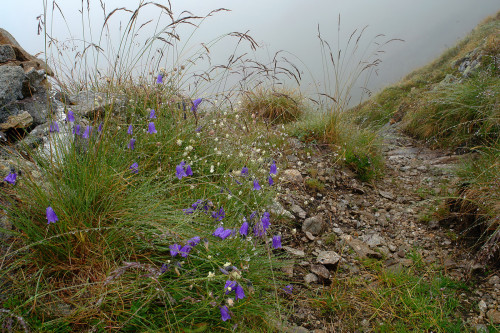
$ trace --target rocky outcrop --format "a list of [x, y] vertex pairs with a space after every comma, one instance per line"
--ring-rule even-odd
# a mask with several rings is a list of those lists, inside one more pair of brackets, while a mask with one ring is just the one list
[[44, 61], [37, 58], [31, 55], [23, 49], [13, 36], [8, 32], [0, 27], [0, 63], [6, 64], [12, 66], [19, 66], [23, 68], [26, 72], [33, 68], [36, 70], [44, 70], [48, 75], [53, 76], [53, 72], [50, 68]]
[[[40, 125], [46, 122], [48, 110], [50, 110], [51, 102], [47, 91], [50, 86], [47, 80], [47, 75], [53, 75], [52, 71], [45, 62], [27, 53], [19, 44], [12, 35], [0, 27], [0, 129], [6, 133], [10, 130], [19, 129], [28, 129], [32, 126]], [[25, 121], [30, 117], [31, 121]], [[17, 119], [22, 119], [22, 121], [17, 121]]]

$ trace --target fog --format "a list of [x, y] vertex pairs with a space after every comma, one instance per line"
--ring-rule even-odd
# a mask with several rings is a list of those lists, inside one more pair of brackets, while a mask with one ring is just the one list
[[[176, 30], [180, 35], [183, 48], [177, 47], [175, 53], [177, 57], [189, 57], [189, 53], [200, 48], [200, 42], [206, 43], [222, 35], [233, 31], [248, 32], [261, 47], [255, 52], [249, 48], [241, 50], [250, 54], [263, 63], [269, 63], [277, 51], [284, 50], [287, 58], [298, 66], [302, 74], [301, 90], [309, 91], [316, 85], [326, 85], [331, 71], [322, 63], [320, 43], [318, 37], [318, 26], [322, 36], [336, 52], [338, 46], [343, 51], [351, 32], [365, 28], [359, 50], [365, 50], [376, 35], [383, 34], [381, 41], [395, 38], [405, 40], [392, 42], [383, 47], [384, 53], [377, 54], [381, 61], [369, 81], [368, 88], [375, 92], [388, 84], [396, 82], [412, 70], [426, 64], [467, 34], [482, 20], [500, 10], [500, 2], [496, 0], [348, 0], [318, 0], [308, 1], [286, 0], [258, 0], [248, 1], [226, 0], [171, 0], [172, 9], [176, 18], [187, 15], [181, 11], [188, 11], [195, 15], [203, 16], [218, 8], [228, 8], [230, 12], [219, 12], [203, 21], [197, 30], [187, 25]], [[50, 0], [45, 10], [48, 34], [60, 41], [84, 39], [98, 43], [104, 19], [103, 11], [98, 0], [90, 0], [87, 10], [87, 1], [59, 0], [56, 7]], [[27, 51], [43, 58], [46, 41], [43, 34], [37, 35], [37, 16], [44, 13], [44, 0], [22, 0], [12, 1], [2, 0], [0, 16], [0, 26], [10, 32]], [[168, 16], [160, 13], [160, 8], [148, 5], [140, 12], [139, 23], [144, 23], [152, 19], [152, 23], [141, 30], [141, 36], [152, 35], [155, 24], [166, 26], [171, 22]], [[124, 28], [130, 14], [119, 12], [109, 22], [110, 28], [108, 44], [117, 50], [120, 40], [119, 28]], [[211, 63], [224, 63], [234, 50], [233, 46], [221, 41], [210, 48]], [[115, 8], [124, 7], [134, 10], [138, 6], [139, 0], [103, 0], [107, 14]], [[62, 62], [71, 62], [73, 49], [69, 46], [59, 58]], [[111, 61], [100, 61], [97, 66], [104, 67]], [[140, 46], [142, 42], [139, 35], [136, 46]], [[166, 60], [161, 66], [173, 65]], [[337, 29], [340, 14], [340, 34]], [[161, 4], [168, 5], [167, 1], [159, 0]], [[150, 57], [154, 54], [146, 53], [143, 57]], [[361, 56], [363, 52], [357, 51], [356, 56]], [[140, 61], [146, 63], [149, 59], [144, 59]], [[85, 14], [82, 20], [81, 9]], [[60, 12], [64, 14], [64, 21]]]

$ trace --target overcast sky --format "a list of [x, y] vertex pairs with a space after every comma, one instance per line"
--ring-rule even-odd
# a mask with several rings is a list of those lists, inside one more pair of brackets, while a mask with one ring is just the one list
[[[230, 0], [170, 0], [176, 17], [183, 10], [188, 10], [197, 15], [205, 15], [211, 10], [222, 7], [232, 10], [226, 13], [220, 13], [203, 22], [202, 26], [191, 40], [192, 43], [205, 42], [230, 31], [249, 31], [250, 35], [265, 48], [258, 53], [268, 61], [277, 50], [285, 50], [299, 58], [312, 73], [316, 80], [321, 80], [324, 70], [319, 61], [319, 42], [316, 36], [318, 24], [324, 36], [332, 46], [336, 44], [337, 18], [341, 15], [341, 38], [347, 38], [351, 32], [367, 25], [366, 40], [377, 34], [383, 34], [390, 38], [404, 39], [405, 43], [392, 43], [385, 50], [377, 77], [372, 80], [371, 88], [376, 90], [389, 83], [395, 82], [413, 69], [424, 65], [463, 37], [484, 18], [500, 10], [500, 1], [496, 0], [312, 0], [254, 0], [250, 1]], [[37, 35], [37, 16], [43, 13], [43, 0], [2, 0], [2, 9], [0, 13], [0, 26], [10, 32], [28, 52], [35, 54], [44, 51], [44, 37]], [[81, 0], [60, 0], [56, 1], [66, 17], [68, 27], [57, 12], [52, 18], [52, 1], [49, 1], [48, 19], [54, 36], [63, 39], [69, 37], [68, 28], [74, 38], [81, 38]], [[95, 41], [103, 21], [103, 14], [98, 0], [90, 0], [91, 14], [90, 24]], [[139, 0], [104, 0], [107, 12], [119, 7], [136, 8]], [[158, 18], [159, 9], [152, 6], [141, 13], [141, 22]], [[213, 50], [215, 54], [225, 50]], [[112, 22], [118, 27], [119, 20]], [[163, 5], [168, 1], [160, 0]]]

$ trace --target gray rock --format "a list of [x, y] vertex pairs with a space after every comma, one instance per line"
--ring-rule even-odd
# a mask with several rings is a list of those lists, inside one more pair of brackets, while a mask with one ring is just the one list
[[493, 276], [488, 279], [488, 283], [492, 285], [500, 284], [500, 277], [497, 275], [495, 275]]
[[323, 217], [320, 213], [319, 215], [314, 216], [307, 219], [303, 222], [302, 227], [302, 231], [305, 232], [309, 232], [314, 235], [318, 235], [322, 232], [324, 228], [324, 224]]
[[283, 246], [282, 248], [289, 253], [295, 256], [301, 257], [305, 257], [305, 252], [301, 250], [295, 249], [287, 246]]
[[16, 57], [15, 52], [11, 45], [6, 44], [4, 45], [0, 45], [0, 63], [4, 63], [8, 61], [16, 60]]
[[294, 169], [288, 169], [283, 172], [282, 178], [282, 181], [298, 185], [302, 185], [304, 181], [302, 176], [300, 172], [298, 170]]
[[379, 190], [379, 194], [383, 197], [387, 199], [392, 200], [394, 199], [394, 197], [390, 192], [386, 191]]
[[328, 279], [330, 278], [330, 274], [329, 270], [323, 265], [319, 264], [317, 265], [311, 265], [311, 272], [324, 279]]
[[290, 210], [301, 218], [304, 219], [306, 218], [306, 212], [299, 206], [295, 204], [291, 206]]
[[309, 274], [305, 275], [304, 280], [307, 284], [314, 283], [315, 283], [318, 281], [318, 277], [315, 274], [311, 273], [307, 273]]
[[473, 332], [478, 333], [488, 333], [488, 329], [486, 325], [482, 324], [475, 324], [473, 327]]
[[294, 219], [294, 218], [293, 214], [286, 210], [284, 208], [281, 204], [277, 199], [274, 199], [269, 209], [274, 215], [283, 216], [284, 216], [290, 219]]
[[341, 258], [339, 254], [338, 254], [334, 251], [320, 251], [317, 257], [317, 262], [324, 265], [336, 265], [339, 261]]
[[116, 95], [96, 92], [82, 92], [78, 94], [70, 97], [70, 100], [77, 104], [69, 107], [78, 115], [91, 119], [98, 119], [104, 117], [106, 110], [113, 109], [113, 111], [121, 111], [126, 107], [127, 101], [125, 97]]
[[46, 75], [44, 70], [36, 70], [35, 68], [31, 68], [25, 75], [26, 80], [24, 81], [23, 88], [23, 95], [26, 97], [32, 96], [37, 93], [44, 92], [48, 89], [48, 84], [46, 79]]
[[486, 314], [487, 318], [495, 325], [500, 324], [500, 311], [494, 309], [490, 309]]
[[10, 129], [19, 129], [26, 128], [32, 125], [33, 123], [33, 119], [31, 115], [27, 112], [25, 110], [24, 112], [17, 115], [12, 115], [8, 117], [6, 122], [2, 123], [0, 123], [0, 130], [6, 131]]
[[378, 246], [386, 244], [385, 243], [385, 241], [379, 234], [375, 233], [374, 234], [366, 235], [364, 235], [360, 237], [362, 241], [364, 241], [369, 247], [374, 248]]
[[479, 311], [483, 313], [487, 311], [488, 307], [485, 301], [484, 300], [480, 300], [480, 302], [478, 304]]
[[360, 259], [366, 258], [370, 258], [381, 259], [382, 255], [381, 254], [370, 249], [370, 247], [358, 239], [348, 238], [345, 239], [348, 244], [356, 253]]
[[314, 241], [315, 239], [314, 234], [313, 236], [310, 232], [306, 231], [305, 233], [308, 240], [309, 239], [310, 241]]
[[8, 104], [18, 99], [23, 99], [22, 91], [23, 81], [25, 77], [24, 72], [22, 68], [18, 66], [0, 66], [0, 122], [4, 122], [10, 114], [5, 115], [2, 109]]

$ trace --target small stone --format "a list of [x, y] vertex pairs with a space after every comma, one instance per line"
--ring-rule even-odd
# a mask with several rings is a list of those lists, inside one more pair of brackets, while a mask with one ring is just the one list
[[343, 231], [339, 228], [333, 228], [332, 231], [338, 235], [342, 235], [343, 233]]
[[282, 179], [285, 182], [287, 182], [298, 185], [302, 185], [304, 181], [302, 176], [300, 172], [298, 170], [294, 169], [288, 169], [283, 172]]
[[321, 214], [314, 216], [307, 219], [303, 222], [302, 229], [303, 232], [307, 232], [307, 231], [314, 235], [317, 235], [321, 233], [324, 227], [324, 224], [323, 217]]
[[281, 269], [285, 274], [287, 277], [292, 278], [293, 276], [294, 271], [293, 267], [293, 263], [292, 265], [287, 265], [281, 268]]
[[320, 251], [317, 257], [317, 262], [324, 265], [334, 265], [338, 263], [341, 258], [339, 254], [338, 254], [334, 251]]
[[293, 206], [292, 204], [291, 208], [290, 208], [292, 212], [300, 217], [300, 218], [305, 219], [306, 217], [306, 212], [299, 206], [295, 204]]
[[301, 250], [295, 249], [287, 246], [283, 246], [283, 249], [289, 253], [296, 256], [301, 257], [305, 257], [305, 252]]
[[500, 311], [498, 311], [494, 309], [490, 309], [486, 314], [487, 318], [495, 325], [500, 324]]
[[477, 324], [473, 326], [473, 332], [476, 333], [488, 333], [488, 328], [483, 324]]
[[483, 300], [482, 300], [478, 303], [478, 307], [480, 311], [480, 312], [485, 313], [488, 308], [486, 302]]
[[379, 190], [379, 194], [383, 197], [387, 199], [392, 200], [394, 199], [394, 197], [390, 192], [386, 191]]
[[328, 269], [323, 265], [319, 264], [320, 265], [311, 265], [311, 272], [315, 274], [324, 279], [329, 279], [330, 277], [330, 273]]
[[389, 250], [392, 252], [396, 252], [397, 248], [395, 245], [391, 244], [389, 245], [388, 246]]
[[310, 241], [314, 241], [315, 239], [314, 234], [313, 236], [310, 232], [306, 231], [305, 233], [308, 240], [309, 239]]
[[361, 259], [369, 257], [370, 258], [374, 258], [378, 259], [383, 258], [381, 254], [372, 250], [364, 243], [361, 240], [357, 239], [349, 238], [345, 238], [345, 239], [348, 244], [356, 253]]
[[318, 277], [315, 274], [311, 273], [307, 273], [309, 274], [305, 275], [304, 280], [307, 284], [314, 283], [315, 283], [318, 281]]
[[366, 235], [360, 237], [369, 247], [374, 248], [385, 243], [385, 241], [379, 234], [375, 233], [376, 234]]
[[500, 284], [500, 277], [496, 275], [493, 276], [488, 279], [488, 283], [492, 285]]

